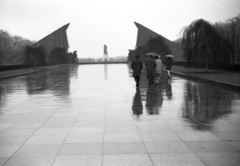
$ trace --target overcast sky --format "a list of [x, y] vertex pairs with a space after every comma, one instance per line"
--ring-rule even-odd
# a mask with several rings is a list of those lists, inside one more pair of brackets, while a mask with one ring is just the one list
[[240, 13], [240, 0], [0, 0], [0, 29], [6, 30], [13, 35], [19, 35], [28, 39], [37, 41], [64, 25], [70, 22], [70, 25], [67, 31], [69, 44], [70, 46], [69, 51], [78, 50], [78, 58], [85, 57], [92, 57], [99, 58], [103, 56], [103, 47], [105, 43], [108, 47], [108, 53], [110, 57], [119, 56], [128, 54], [128, 49], [132, 49], [136, 46], [137, 29], [134, 24], [135, 21], [171, 40], [175, 40], [179, 37], [179, 33], [183, 27], [188, 25], [194, 20], [202, 18], [212, 23], [220, 21], [224, 21], [229, 18], [236, 16]]

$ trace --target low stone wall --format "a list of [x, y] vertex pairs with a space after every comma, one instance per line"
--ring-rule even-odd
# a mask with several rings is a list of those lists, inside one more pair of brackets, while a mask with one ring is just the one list
[[0, 71], [4, 71], [9, 70], [19, 69], [26, 68], [24, 65], [4, 65], [0, 66]]
[[[236, 71], [240, 71], [240, 64], [221, 64], [213, 63], [209, 63], [208, 66], [209, 69], [218, 69], [225, 70]], [[200, 62], [194, 62], [191, 64], [191, 68], [205, 68], [205, 64]], [[185, 61], [173, 61], [173, 64], [176, 65], [186, 66], [187, 62]]]

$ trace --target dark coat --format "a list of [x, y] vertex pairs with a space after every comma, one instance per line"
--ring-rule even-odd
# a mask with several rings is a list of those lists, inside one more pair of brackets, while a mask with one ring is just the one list
[[133, 61], [131, 65], [131, 67], [133, 70], [133, 77], [140, 77], [142, 68], [143, 68], [143, 64], [141, 60], [137, 59]]
[[168, 58], [166, 60], [166, 70], [171, 70], [172, 64], [172, 59]]
[[156, 63], [154, 59], [152, 57], [148, 57], [145, 61], [146, 70], [147, 74], [147, 76], [154, 76], [155, 72]]

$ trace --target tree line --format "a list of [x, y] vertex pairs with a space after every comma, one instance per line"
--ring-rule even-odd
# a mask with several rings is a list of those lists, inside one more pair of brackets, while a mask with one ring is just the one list
[[58, 47], [53, 48], [48, 55], [46, 49], [43, 45], [33, 46], [29, 46], [29, 45], [25, 47], [24, 56], [24, 65], [28, 66], [32, 66], [35, 68], [37, 64], [37, 66], [41, 66], [49, 64], [60, 64], [73, 63], [77, 63], [77, 51], [71, 52], [67, 52], [67, 50], [66, 48]]
[[229, 19], [223, 22], [218, 22], [213, 24], [203, 19], [194, 20], [190, 25], [183, 28], [182, 33], [182, 37], [178, 40], [181, 44], [183, 51], [183, 56], [187, 62], [188, 67], [194, 66], [192, 67], [203, 66], [203, 63], [207, 72], [208, 66], [220, 68], [229, 68], [234, 67], [234, 65], [240, 64], [240, 45], [239, 47], [240, 41], [240, 14], [237, 16]]
[[4, 62], [8, 61], [8, 58], [11, 58], [7, 55], [12, 55], [16, 54], [21, 51], [27, 46], [25, 45], [31, 45], [35, 42], [17, 35], [11, 35], [8, 31], [2, 30], [0, 30], [0, 64], [4, 63]]
[[230, 62], [233, 63], [240, 63], [240, 14], [237, 15], [239, 16], [234, 17], [229, 19], [224, 22], [218, 22], [214, 24], [214, 28], [218, 29], [217, 30], [224, 38], [226, 40], [231, 44], [232, 50], [232, 57], [230, 58]]
[[[173, 41], [182, 48], [181, 56], [184, 61], [183, 65], [184, 64], [188, 67], [205, 67], [206, 71], [207, 71], [209, 67], [216, 68], [233, 69], [240, 70], [240, 14], [223, 22], [218, 22], [213, 24], [203, 19], [199, 19], [195, 20], [189, 25], [185, 27], [181, 30], [182, 36], [178, 39]], [[129, 50], [128, 58], [129, 62], [133, 60], [136, 54], [141, 55], [143, 60], [146, 58], [145, 54], [149, 52], [154, 52], [161, 55], [164, 63], [165, 59], [165, 55], [173, 53], [167, 44], [166, 44], [161, 36], [158, 37], [150, 38], [144, 46], [138, 46], [133, 50]]]
[[[15, 58], [22, 59], [23, 57], [23, 62], [19, 62], [26, 66], [32, 66], [34, 67], [42, 65], [53, 64], [72, 63], [76, 63], [77, 61], [77, 51], [71, 52], [67, 52], [67, 48], [56, 47], [51, 50], [49, 54], [47, 52], [45, 46], [36, 44], [35, 41], [32, 41], [16, 35], [12, 35], [8, 32], [3, 30], [0, 30], [0, 64], [6, 64], [10, 61]], [[18, 56], [22, 56], [21, 58], [16, 57]]]

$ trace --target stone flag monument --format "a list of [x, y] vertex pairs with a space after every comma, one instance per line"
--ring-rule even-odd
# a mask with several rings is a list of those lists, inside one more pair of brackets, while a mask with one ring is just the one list
[[107, 49], [107, 45], [105, 43], [104, 48], [104, 52], [103, 56], [102, 61], [109, 61], [109, 59]]
[[[67, 34], [67, 30], [70, 24], [69, 22], [68, 24], [67, 24], [63, 26], [51, 33], [46, 36], [40, 40], [33, 44], [31, 46], [35, 47], [41, 45], [42, 47], [43, 45], [46, 50], [46, 60], [47, 64], [49, 62], [49, 58], [48, 57], [52, 49], [56, 48], [57, 47], [66, 48], [64, 49], [68, 50], [69, 46]], [[13, 65], [20, 65], [24, 64], [24, 53], [25, 49], [23, 49], [23, 50], [16, 54], [10, 55], [9, 56], [7, 61], [6, 64]], [[36, 34], [38, 31], [39, 30], [36, 30]]]
[[[174, 56], [174, 60], [183, 60], [182, 54], [182, 50], [180, 45], [175, 42], [172, 41], [159, 34], [144, 26], [136, 22], [134, 22], [138, 30], [137, 34], [136, 47], [142, 47], [146, 46], [149, 40], [155, 38], [160, 37], [169, 48], [171, 52], [175, 57]], [[134, 59], [133, 55], [129, 55], [128, 59]], [[135, 51], [133, 50], [128, 50], [131, 51]]]

